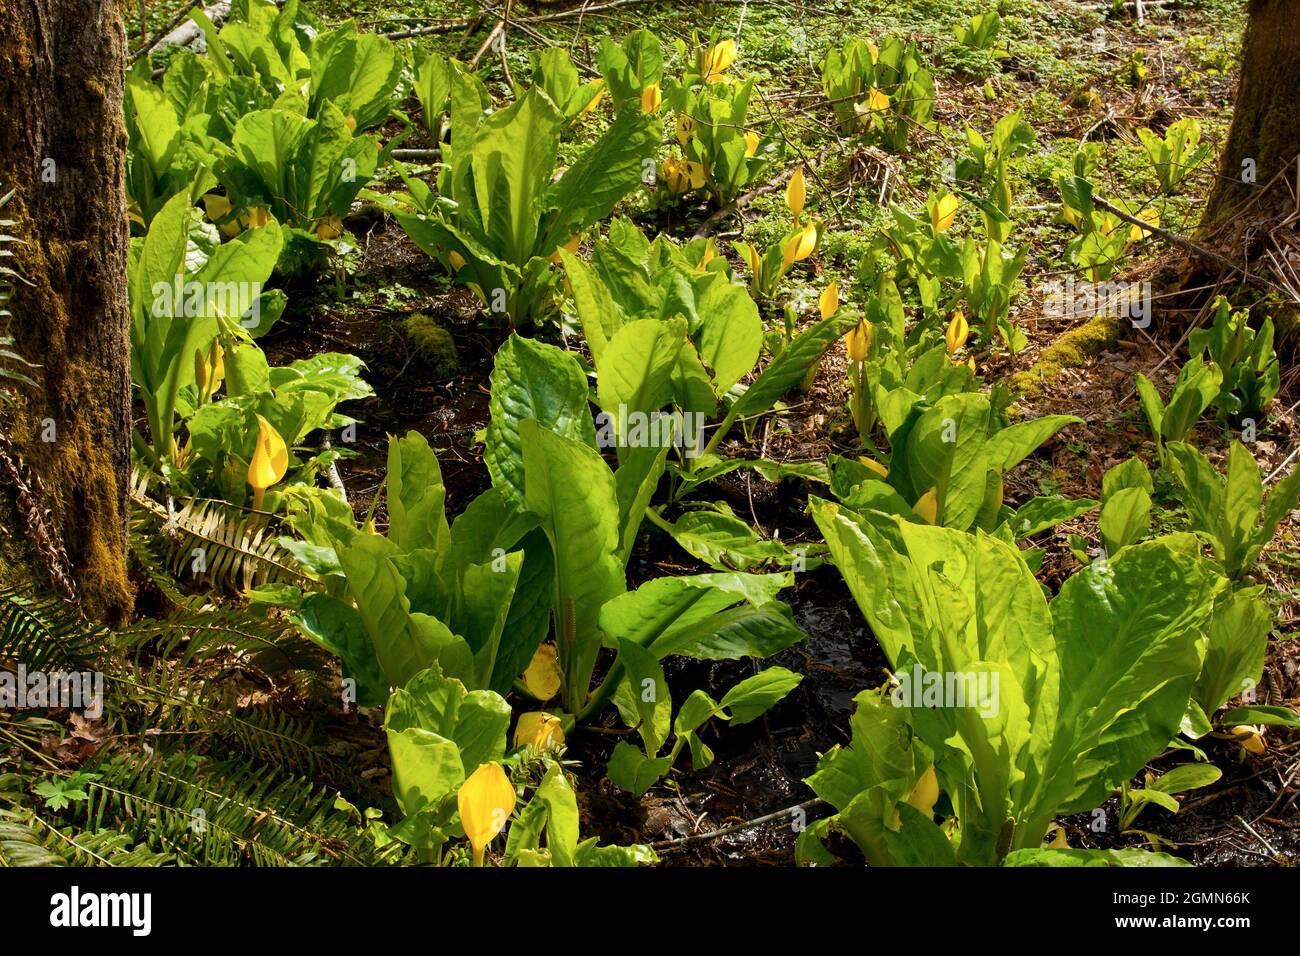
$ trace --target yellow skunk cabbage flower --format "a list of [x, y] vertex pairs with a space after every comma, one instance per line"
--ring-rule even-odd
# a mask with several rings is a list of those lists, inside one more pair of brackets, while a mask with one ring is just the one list
[[210, 393], [216, 391], [221, 385], [224, 379], [224, 351], [219, 340], [214, 340], [209, 360], [211, 368], [209, 387]]
[[219, 340], [214, 340], [208, 355], [204, 356], [201, 350], [195, 349], [195, 379], [201, 396], [203, 400], [215, 393], [220, 386], [224, 378], [223, 350]]
[[763, 262], [754, 244], [736, 243], [737, 251], [743, 250], [751, 272], [753, 286], [757, 288], [761, 285], [763, 274]]
[[1051, 831], [1052, 839], [1044, 844], [1047, 848], [1058, 849], [1070, 849], [1065, 828], [1058, 825], [1054, 824]]
[[1259, 727], [1251, 725], [1239, 725], [1231, 728], [1231, 733], [1244, 751], [1256, 754], [1264, 754], [1268, 749]]
[[889, 96], [878, 89], [872, 88], [868, 93], [866, 103], [868, 110], [873, 113], [885, 112], [890, 109], [891, 101]]
[[851, 330], [844, 337], [847, 355], [850, 361], [854, 363], [861, 363], [866, 359], [871, 343], [873, 331], [871, 326], [866, 320], [862, 320]]
[[759, 135], [755, 132], [751, 130], [746, 132], [745, 137], [746, 148], [744, 157], [749, 158], [756, 154], [760, 141]]
[[642, 92], [641, 101], [643, 112], [650, 114], [657, 113], [660, 108], [662, 101], [662, 91], [659, 83], [652, 83], [646, 87]]
[[815, 224], [811, 222], [805, 227], [791, 236], [787, 241], [783, 249], [783, 266], [788, 269], [793, 263], [808, 258], [815, 249], [817, 241], [817, 232]]
[[355, 116], [351, 114], [344, 117], [344, 121], [350, 132], [355, 133], [357, 124]]
[[678, 113], [676, 121], [676, 138], [680, 145], [684, 146], [689, 142], [696, 127], [694, 120], [688, 115], [684, 113]]
[[539, 700], [546, 701], [553, 697], [559, 690], [563, 680], [563, 675], [558, 662], [556, 645], [552, 643], [542, 643], [537, 649], [528, 667], [522, 675], [523, 682], [528, 691]]
[[317, 238], [321, 240], [328, 240], [335, 239], [341, 236], [344, 231], [343, 223], [340, 217], [331, 216], [321, 220], [317, 225], [316, 232]]
[[487, 762], [479, 766], [462, 784], [458, 793], [458, 806], [462, 826], [473, 850], [473, 864], [482, 867], [485, 848], [492, 839], [503, 830], [515, 804], [516, 796], [514, 788], [500, 765], [495, 762]]
[[224, 351], [219, 340], [214, 340], [208, 360], [210, 370], [209, 393], [215, 392], [221, 385], [224, 379]]
[[859, 462], [871, 470], [877, 473], [883, 478], [887, 478], [889, 473], [887, 468], [882, 464], [866, 456], [859, 456]]
[[448, 254], [450, 264], [455, 271], [458, 271], [466, 265], [466, 260], [458, 252], [451, 250]]
[[976, 371], [976, 365], [974, 355], [968, 357], [967, 365], [974, 374]]
[[716, 257], [716, 250], [714, 240], [711, 236], [706, 242], [704, 249], [699, 262], [696, 267], [698, 271], [704, 271], [706, 266]]
[[822, 293], [819, 298], [819, 308], [820, 314], [823, 319], [829, 318], [838, 312], [840, 305], [837, 282], [832, 281]]
[[934, 808], [939, 796], [939, 787], [934, 766], [932, 763], [920, 777], [905, 801], [923, 814], [933, 816]]
[[581, 242], [581, 233], [574, 235], [570, 240], [560, 245], [550, 257], [550, 261], [557, 264], [561, 263], [560, 249], [575, 255], [580, 248]]
[[266, 207], [258, 206], [250, 209], [245, 217], [241, 217], [241, 222], [248, 228], [259, 228], [267, 225], [270, 221], [270, 216], [269, 211]]
[[1013, 197], [1009, 183], [1005, 178], [1000, 176], [995, 186], [998, 192], [1000, 201], [1001, 208], [1009, 211], [1011, 208]]
[[541, 711], [522, 714], [517, 723], [514, 738], [515, 748], [530, 746], [539, 751], [547, 751], [564, 745], [565, 741], [561, 720], [553, 715]]
[[[232, 211], [232, 204], [227, 197], [210, 193], [204, 195], [202, 199], [208, 219], [214, 223], [226, 216]], [[232, 238], [240, 233], [241, 227], [237, 221], [233, 220], [218, 224], [219, 232], [228, 238]]]
[[737, 55], [737, 45], [734, 39], [728, 39], [720, 42], [701, 56], [700, 72], [702, 81], [706, 83], [724, 82], [725, 78], [722, 74], [734, 63]]
[[672, 158], [663, 161], [662, 172], [670, 193], [676, 195], [684, 193], [691, 189], [699, 189], [704, 185], [706, 178], [704, 167], [698, 163]]
[[[1159, 226], [1160, 222], [1159, 210], [1154, 207], [1149, 207], [1136, 216], [1154, 226]], [[1141, 227], [1135, 224], [1130, 225], [1129, 242], [1135, 242], [1152, 234], [1150, 230]]]
[[929, 524], [933, 525], [937, 523], [937, 488], [931, 488], [915, 503], [912, 509], [914, 514], [921, 518]]
[[945, 232], [954, 222], [956, 213], [960, 205], [959, 197], [947, 191], [935, 201], [930, 209], [930, 218], [932, 226], [937, 233]]
[[969, 325], [963, 314], [960, 311], [954, 314], [945, 332], [945, 339], [948, 355], [952, 356], [955, 352], [964, 346], [969, 336]]
[[288, 470], [288, 451], [284, 440], [272, 425], [262, 415], [257, 415], [259, 431], [254, 452], [247, 471], [247, 481], [254, 491], [253, 509], [260, 510], [265, 490], [280, 481]]
[[209, 393], [207, 388], [209, 377], [209, 370], [201, 349], [196, 349], [194, 355], [194, 366], [195, 382], [201, 396]]
[[786, 195], [786, 203], [792, 214], [797, 226], [806, 202], [806, 184], [802, 168], [800, 167], [794, 173], [787, 184]]
[[603, 84], [603, 80], [597, 80], [596, 83], [599, 84], [599, 88], [590, 101], [580, 110], [579, 115], [583, 115], [592, 111], [599, 104], [605, 93], [605, 89]]

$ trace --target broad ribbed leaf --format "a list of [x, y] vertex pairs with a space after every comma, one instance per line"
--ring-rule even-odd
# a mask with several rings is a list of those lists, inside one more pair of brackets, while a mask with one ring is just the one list
[[524, 479], [520, 425], [526, 420], [534, 420], [543, 428], [595, 448], [595, 431], [589, 409], [587, 380], [576, 358], [565, 350], [513, 334], [498, 350], [490, 379], [491, 393], [489, 404], [491, 419], [486, 432], [484, 458], [494, 486], [510, 504], [522, 510], [524, 503]]
[[601, 640], [598, 618], [602, 605], [625, 590], [624, 571], [620, 550], [618, 498], [613, 474], [594, 448], [549, 431], [530, 418], [519, 425], [525, 481], [525, 506], [538, 517], [551, 544], [555, 562], [555, 601], [553, 607], [561, 665], [566, 675], [566, 707], [575, 708], [583, 705]]
[[[554, 210], [555, 218], [533, 254], [547, 256], [574, 235], [608, 216], [618, 201], [638, 187], [641, 181], [643, 160], [654, 155], [660, 137], [658, 124], [653, 117], [636, 110], [625, 110], [595, 143], [580, 155], [577, 161], [549, 188], [545, 197], [545, 209]], [[537, 158], [535, 153], [529, 159], [535, 163]]]

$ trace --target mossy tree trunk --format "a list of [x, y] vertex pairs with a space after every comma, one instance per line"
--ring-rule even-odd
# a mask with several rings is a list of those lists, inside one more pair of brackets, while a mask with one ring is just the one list
[[0, 10], [0, 180], [17, 191], [10, 211], [24, 242], [17, 257], [31, 285], [19, 285], [12, 301], [13, 329], [19, 352], [38, 365], [39, 390], [28, 390], [11, 437], [19, 452], [40, 478], [53, 526], [61, 535], [86, 613], [108, 621], [122, 618], [132, 605], [126, 567], [130, 434], [129, 326], [126, 283], [128, 230], [125, 208], [125, 136], [122, 114], [126, 50], [122, 0], [6, 0]]
[[[1250, 0], [1248, 25], [1242, 49], [1239, 84], [1228, 141], [1222, 155], [1220, 174], [1206, 210], [1204, 224], [1210, 227], [1228, 218], [1248, 201], [1256, 190], [1268, 184], [1278, 173], [1288, 169], [1294, 171], [1300, 150], [1300, 0]], [[1253, 160], [1253, 184], [1243, 180], [1243, 173], [1251, 164]], [[1275, 195], [1279, 198], [1287, 192], [1283, 189]]]

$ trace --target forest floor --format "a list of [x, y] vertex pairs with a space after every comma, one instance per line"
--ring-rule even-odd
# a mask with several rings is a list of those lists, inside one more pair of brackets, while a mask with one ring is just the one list
[[[1036, 368], [1046, 348], [1085, 321], [1055, 317], [1045, 305], [1072, 232], [1061, 221], [1053, 178], [1083, 141], [1102, 143], [1098, 194], [1132, 200], [1158, 194], [1135, 132], [1195, 116], [1217, 155], [1230, 119], [1243, 17], [1239, 4], [1217, 0], [1147, 6], [1142, 26], [1128, 12], [1066, 0], [1014, 0], [1002, 3], [1005, 57], [970, 50], [956, 41], [953, 28], [987, 6], [977, 0], [905, 0], [882, 6], [847, 0], [777, 0], [713, 5], [641, 4], [596, 11], [510, 33], [505, 57], [515, 77], [528, 75], [528, 51], [544, 44], [565, 46], [578, 63], [593, 63], [600, 39], [647, 26], [669, 43], [711, 30], [739, 38], [743, 74], [759, 77], [763, 103], [802, 156], [815, 158], [809, 199], [829, 228], [817, 253], [793, 272], [790, 299], [812, 302], [829, 275], [849, 276], [889, 214], [881, 198], [917, 205], [941, 182], [946, 159], [964, 150], [966, 126], [986, 132], [1011, 109], [1020, 109], [1038, 139], [1010, 168], [1019, 239], [1033, 246], [1012, 315], [1031, 343], [1016, 356], [977, 356], [981, 373], [1002, 378]], [[795, 834], [786, 810], [812, 797], [803, 780], [830, 746], [845, 743], [853, 696], [882, 679], [887, 663], [835, 569], [828, 565], [801, 575], [787, 598], [808, 637], [773, 660], [807, 676], [801, 685], [762, 719], [709, 740], [718, 758], [708, 770], [675, 772], [636, 799], [601, 781], [608, 754], [624, 731], [613, 721], [575, 734], [567, 754], [581, 782], [585, 832], [613, 841], [654, 843], [668, 865], [790, 864]], [[383, 479], [387, 435], [418, 429], [439, 452], [453, 514], [490, 484], [476, 433], [488, 423], [488, 373], [504, 332], [485, 323], [470, 293], [452, 286], [390, 218], [368, 214], [350, 224], [358, 239], [340, 275], [289, 289], [290, 312], [261, 343], [274, 365], [325, 350], [358, 354], [377, 393], [349, 410], [363, 424], [340, 473], [358, 515], [366, 512]], [[1137, 453], [1152, 461], [1153, 448], [1132, 383], [1142, 371], [1166, 394], [1182, 362], [1182, 335], [1214, 295], [1212, 276], [1201, 290], [1158, 297], [1153, 325], [1102, 339], [1078, 364], [1020, 378], [1031, 386], [1018, 412], [1074, 414], [1084, 420], [1043, 447], [1007, 480], [1008, 505], [1043, 493], [1097, 498], [1105, 469]], [[1225, 776], [1187, 799], [1178, 815], [1150, 807], [1128, 834], [1109, 829], [1097, 833], [1088, 817], [1067, 821], [1072, 846], [1171, 848], [1200, 865], [1288, 864], [1300, 856], [1300, 734], [1269, 728], [1265, 753], [1248, 753], [1235, 739], [1205, 738], [1200, 743]], [[933, 128], [916, 132], [905, 155], [882, 155], [840, 138], [820, 90], [814, 52], [852, 36], [902, 35], [920, 42], [939, 90]], [[750, 449], [774, 460], [801, 461], [852, 451], [842, 349], [828, 353], [811, 388], [731, 443], [730, 454]], [[1300, 705], [1300, 649], [1293, 640], [1300, 615], [1300, 525], [1287, 521], [1254, 570], [1277, 614], [1260, 702]], [[773, 484], [748, 471], [717, 486], [732, 509], [787, 544], [818, 537], [805, 508], [807, 490], [790, 481]], [[314, 9], [329, 21], [355, 17], [368, 30], [387, 33], [465, 16], [465, 4], [435, 0], [324, 0]], [[382, 794], [388, 785], [381, 714], [361, 712], [329, 720], [330, 754], [357, 762]], [[1300, 443], [1300, 374], [1284, 359], [1281, 391], [1253, 449], [1267, 475]], [[719, 250], [737, 238], [769, 244], [785, 230], [780, 189], [718, 225]], [[1034, 539], [1046, 551], [1041, 577], [1051, 589], [1080, 566], [1067, 544], [1069, 533], [1099, 542], [1095, 511]], [[1162, 203], [1161, 226], [1171, 232], [1192, 234], [1217, 170], [1212, 161], [1201, 167], [1182, 193]], [[674, 692], [702, 688], [715, 695], [750, 673], [750, 663], [688, 661], [667, 670]], [[708, 570], [652, 530], [643, 531], [630, 578]], [[1149, 236], [1119, 278], [1182, 278], [1181, 253]], [[688, 238], [710, 215], [703, 206], [626, 210], [642, 227]], [[414, 314], [428, 315], [451, 334], [456, 354], [425, 355], [404, 328]], [[422, 39], [446, 55], [470, 59], [487, 34], [483, 29]], [[1172, 486], [1157, 487], [1155, 528], [1179, 528], [1183, 516]], [[493, 92], [506, 91], [500, 63], [488, 55], [478, 71]], [[1223, 447], [1223, 427], [1208, 418], [1198, 426], [1201, 447]], [[710, 839], [692, 839], [770, 813], [773, 821]], [[150, 35], [171, 16], [173, 4], [150, 5]], [[808, 820], [824, 814], [825, 807], [808, 806]]]

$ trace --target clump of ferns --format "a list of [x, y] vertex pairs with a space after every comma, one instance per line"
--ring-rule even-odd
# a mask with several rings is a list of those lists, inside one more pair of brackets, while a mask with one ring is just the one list
[[[142, 754], [127, 752], [95, 760], [76, 770], [51, 769], [29, 790], [19, 773], [0, 774], [0, 864], [146, 865], [150, 864], [298, 866], [305, 865], [372, 865], [389, 860], [392, 850], [382, 849], [333, 790], [249, 760], [217, 760], [193, 754]], [[53, 780], [71, 781], [68, 787], [40, 786]], [[59, 793], [58, 802], [42, 798], [42, 794]]]
[[[151, 622], [108, 643], [103, 629], [89, 629], [68, 605], [13, 591], [0, 592], [0, 661], [39, 650], [43, 666], [94, 670], [103, 674], [106, 711], [101, 718], [112, 731], [83, 766], [65, 767], [45, 752], [44, 741], [63, 734], [61, 723], [33, 713], [0, 712], [0, 756], [0, 863], [149, 864], [162, 862], [283, 865], [385, 862], [392, 851], [379, 849], [352, 805], [387, 808], [391, 801], [347, 763], [327, 752], [321, 719], [294, 715], [269, 697], [252, 701], [246, 684], [202, 673], [202, 663], [220, 660], [232, 642], [273, 659], [285, 653], [242, 631], [238, 613], [230, 612], [200, 630], [189, 647], [173, 637], [172, 656], [143, 661], [133, 652], [150, 639]], [[42, 802], [41, 782], [75, 776], [82, 798], [56, 810]], [[182, 605], [177, 619], [183, 631], [186, 614], [199, 620], [202, 610]], [[191, 829], [197, 820], [206, 828], [200, 833]], [[286, 666], [303, 663], [289, 656]]]

